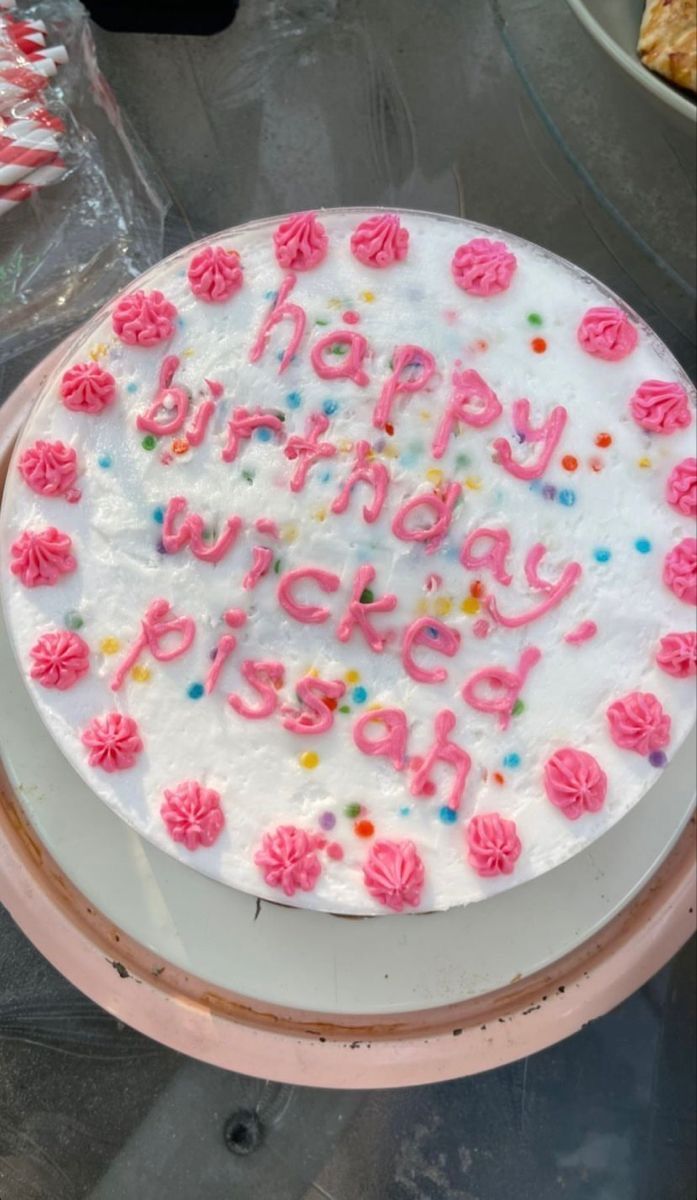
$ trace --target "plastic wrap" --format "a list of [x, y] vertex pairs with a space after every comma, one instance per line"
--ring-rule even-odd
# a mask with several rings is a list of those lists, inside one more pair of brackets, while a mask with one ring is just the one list
[[[14, 7], [10, 0], [0, 0], [0, 147], [5, 146], [4, 189], [0, 184], [0, 363], [39, 342], [54, 340], [87, 317], [101, 303], [162, 256], [163, 221], [169, 200], [144, 150], [126, 127], [111, 90], [99, 70], [88, 17], [82, 5], [73, 0], [61, 0]], [[38, 165], [34, 173], [20, 172], [31, 153]], [[45, 75], [45, 86], [37, 91], [36, 73]]]

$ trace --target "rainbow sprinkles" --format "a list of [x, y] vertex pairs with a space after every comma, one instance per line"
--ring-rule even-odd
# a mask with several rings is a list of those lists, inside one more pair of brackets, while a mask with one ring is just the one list
[[657, 339], [597, 284], [524, 242], [455, 221], [416, 213], [303, 213], [225, 233], [162, 264], [76, 338], [59, 372], [47, 382], [17, 447], [0, 520], [3, 601], [20, 668], [51, 735], [94, 792], [143, 835], [196, 869], [246, 891], [302, 906], [356, 914], [426, 911], [479, 900], [551, 869], [599, 837], [649, 791], [694, 721], [697, 469], [693, 448], [693, 405], [684, 376]]

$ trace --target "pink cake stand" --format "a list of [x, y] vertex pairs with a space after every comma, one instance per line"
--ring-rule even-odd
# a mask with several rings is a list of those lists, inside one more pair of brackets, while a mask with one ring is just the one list
[[[29, 939], [71, 982], [118, 1019], [174, 1049], [225, 1068], [292, 1083], [343, 1088], [390, 1087], [426, 1083], [479, 1072], [521, 1058], [566, 1037], [622, 1001], [673, 956], [695, 929], [695, 842], [689, 795], [676, 804], [632, 879], [630, 862], [618, 863], [626, 878], [605, 913], [574, 926], [530, 955], [530, 964], [548, 957], [542, 968], [505, 973], [505, 953], [493, 986], [464, 987], [465, 999], [458, 998], [458, 975], [451, 971], [442, 994], [435, 971], [430, 993], [420, 988], [413, 1008], [395, 980], [376, 1013], [357, 1002], [343, 1010], [339, 993], [336, 1003], [313, 1011], [319, 992], [311, 971], [299, 971], [290, 988], [294, 998], [304, 993], [306, 1002], [285, 1006], [264, 974], [250, 987], [237, 987], [233, 953], [225, 982], [195, 972], [190, 951], [164, 954], [158, 940], [182, 891], [211, 887], [210, 897], [223, 912], [226, 904], [247, 905], [249, 939], [264, 925], [292, 932], [318, 916], [267, 906], [258, 927], [253, 924], [254, 901], [200, 877], [172, 861], [158, 868], [158, 851], [149, 850], [94, 798], [83, 799], [83, 814], [115, 823], [99, 870], [113, 881], [109, 898], [96, 883], [82, 887], [75, 881], [84, 863], [72, 843], [89, 843], [89, 828], [71, 838], [70, 809], [79, 780], [41, 762], [57, 751], [40, 725], [30, 728], [30, 705], [18, 676], [0, 699], [0, 898]], [[356, 974], [363, 972], [361, 941], [385, 938], [387, 947], [429, 924], [435, 944], [445, 931], [459, 930], [470, 939], [472, 957], [484, 950], [477, 933], [486, 904], [459, 912], [361, 922], [322, 917], [315, 927], [332, 944], [348, 940], [356, 951]], [[11, 447], [43, 375], [51, 368], [53, 356], [31, 374], [0, 411], [0, 488], [4, 480]], [[551, 907], [539, 899], [550, 886], [557, 897], [567, 895], [560, 873], [573, 869], [568, 864], [533, 884], [515, 890], [517, 906], [536, 908], [537, 935], [544, 940]], [[157, 905], [142, 904], [142, 928], [131, 919], [118, 921], [119, 903], [137, 912], [128, 896], [155, 872]], [[119, 838], [127, 849], [123, 869], [135, 872], [119, 886], [109, 858], [119, 853]], [[448, 942], [436, 946], [444, 977], [448, 975]], [[32, 762], [45, 774], [44, 784], [32, 780]], [[634, 842], [625, 838], [626, 858], [632, 858]], [[655, 810], [645, 827], [656, 828]], [[555, 956], [554, 947], [564, 944], [566, 951]]]

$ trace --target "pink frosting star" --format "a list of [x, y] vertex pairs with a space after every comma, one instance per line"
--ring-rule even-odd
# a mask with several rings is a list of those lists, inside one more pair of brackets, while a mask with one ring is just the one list
[[280, 223], [273, 236], [277, 261], [282, 268], [291, 271], [304, 271], [315, 267], [325, 258], [328, 246], [328, 239], [325, 229], [317, 219], [315, 212], [306, 212], [292, 215]]
[[17, 576], [26, 587], [54, 586], [62, 576], [76, 570], [77, 563], [72, 553], [72, 543], [70, 537], [53, 526], [39, 532], [25, 531], [11, 546], [12, 561], [10, 565], [11, 572]]
[[651, 433], [670, 434], [679, 429], [689, 427], [692, 418], [688, 396], [684, 387], [676, 381], [646, 380], [637, 389], [630, 401], [630, 410], [635, 421], [643, 429]]
[[96, 362], [88, 362], [75, 365], [64, 373], [60, 387], [60, 395], [65, 407], [72, 411], [94, 414], [99, 414], [112, 403], [116, 394], [116, 385], [114, 377]]
[[484, 237], [476, 237], [469, 242], [458, 247], [452, 259], [451, 268], [455, 283], [463, 290], [471, 295], [484, 298], [506, 291], [510, 286], [514, 274], [517, 268], [517, 259], [504, 242], [491, 240]]
[[693, 605], [697, 605], [697, 539], [687, 537], [679, 543], [666, 555], [663, 568], [663, 581], [669, 587], [676, 597], [685, 603]]
[[369, 218], [359, 224], [351, 237], [351, 250], [354, 256], [365, 265], [376, 268], [383, 268], [405, 259], [408, 251], [409, 231], [401, 225], [399, 217], [395, 214], [381, 214]]
[[110, 712], [104, 716], [93, 718], [81, 735], [81, 741], [89, 750], [88, 761], [90, 766], [99, 768], [109, 773], [133, 767], [143, 747], [136, 721], [129, 716], [116, 712]]
[[255, 854], [254, 861], [260, 868], [266, 883], [271, 887], [281, 888], [287, 896], [293, 896], [298, 889], [307, 892], [313, 890], [321, 872], [321, 867], [316, 851], [317, 839], [300, 828], [290, 825], [279, 826], [273, 833], [267, 833], [263, 836], [261, 848]]
[[577, 336], [581, 347], [590, 355], [608, 361], [620, 361], [629, 355], [634, 349], [638, 340], [638, 332], [623, 311], [617, 308], [600, 306], [589, 309], [584, 316], [578, 329]]
[[239, 254], [233, 250], [227, 250], [221, 246], [214, 247], [206, 246], [191, 259], [188, 270], [188, 280], [193, 294], [201, 300], [213, 303], [222, 302], [228, 299], [243, 286], [243, 275]]
[[172, 790], [165, 789], [165, 800], [160, 809], [161, 815], [169, 833], [174, 841], [183, 843], [190, 852], [201, 846], [210, 847], [215, 843], [225, 823], [225, 819], [221, 806], [219, 793], [194, 781], [185, 781]]
[[682, 633], [671, 633], [663, 637], [660, 642], [660, 647], [656, 657], [657, 664], [668, 674], [677, 678], [687, 678], [697, 674], [697, 634], [694, 630]]
[[697, 513], [697, 458], [685, 458], [673, 468], [667, 482], [666, 491], [666, 497], [669, 503], [685, 516], [694, 517]]
[[45, 688], [63, 691], [70, 689], [89, 669], [89, 648], [82, 638], [76, 633], [64, 630], [43, 634], [31, 649], [30, 654], [32, 661], [30, 676]]
[[498, 813], [474, 815], [467, 827], [466, 836], [469, 863], [480, 876], [491, 877], [501, 874], [511, 874], [521, 853], [522, 847], [515, 822], [504, 818]]
[[659, 700], [651, 693], [633, 692], [613, 703], [606, 712], [612, 738], [619, 747], [632, 750], [641, 755], [648, 755], [665, 747], [670, 742], [671, 718], [665, 712]]
[[148, 347], [156, 345], [170, 338], [174, 331], [174, 323], [177, 313], [175, 306], [167, 300], [160, 290], [154, 290], [149, 293], [138, 291], [122, 298], [117, 304], [112, 315], [112, 326], [115, 333], [124, 344]]
[[587, 812], [596, 812], [602, 808], [607, 792], [607, 777], [595, 758], [586, 752], [567, 747], [555, 752], [545, 764], [544, 773], [544, 784], [548, 799], [571, 820], [576, 820]]
[[413, 842], [405, 839], [400, 841], [380, 840], [374, 843], [363, 869], [364, 880], [367, 890], [380, 903], [396, 912], [401, 912], [405, 906], [415, 907], [419, 906], [425, 875], [424, 866]]
[[80, 492], [73, 487], [78, 476], [76, 450], [59, 442], [52, 443], [39, 440], [21, 454], [18, 466], [21, 475], [29, 487], [38, 494], [46, 496], [61, 496], [71, 502], [77, 501], [80, 497]]

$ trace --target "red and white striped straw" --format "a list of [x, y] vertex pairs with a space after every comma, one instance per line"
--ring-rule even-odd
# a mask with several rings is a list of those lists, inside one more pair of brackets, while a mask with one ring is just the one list
[[27, 176], [21, 182], [5, 187], [0, 186], [0, 216], [8, 212], [33, 195], [41, 188], [59, 181], [65, 173], [65, 163], [60, 159], [56, 159], [55, 163], [39, 168]]
[[65, 45], [56, 45], [35, 50], [26, 56], [31, 63], [39, 63], [48, 60], [52, 61], [56, 65], [63, 65], [68, 62], [68, 53]]
[[17, 121], [0, 134], [0, 186], [9, 186], [17, 182], [38, 168], [54, 163], [59, 153], [58, 142], [51, 132], [31, 121]]
[[52, 60], [48, 59], [36, 63], [32, 63], [31, 67], [5, 66], [0, 66], [0, 114], [6, 111], [19, 100], [38, 94], [44, 88], [47, 79], [56, 74], [57, 68]]

